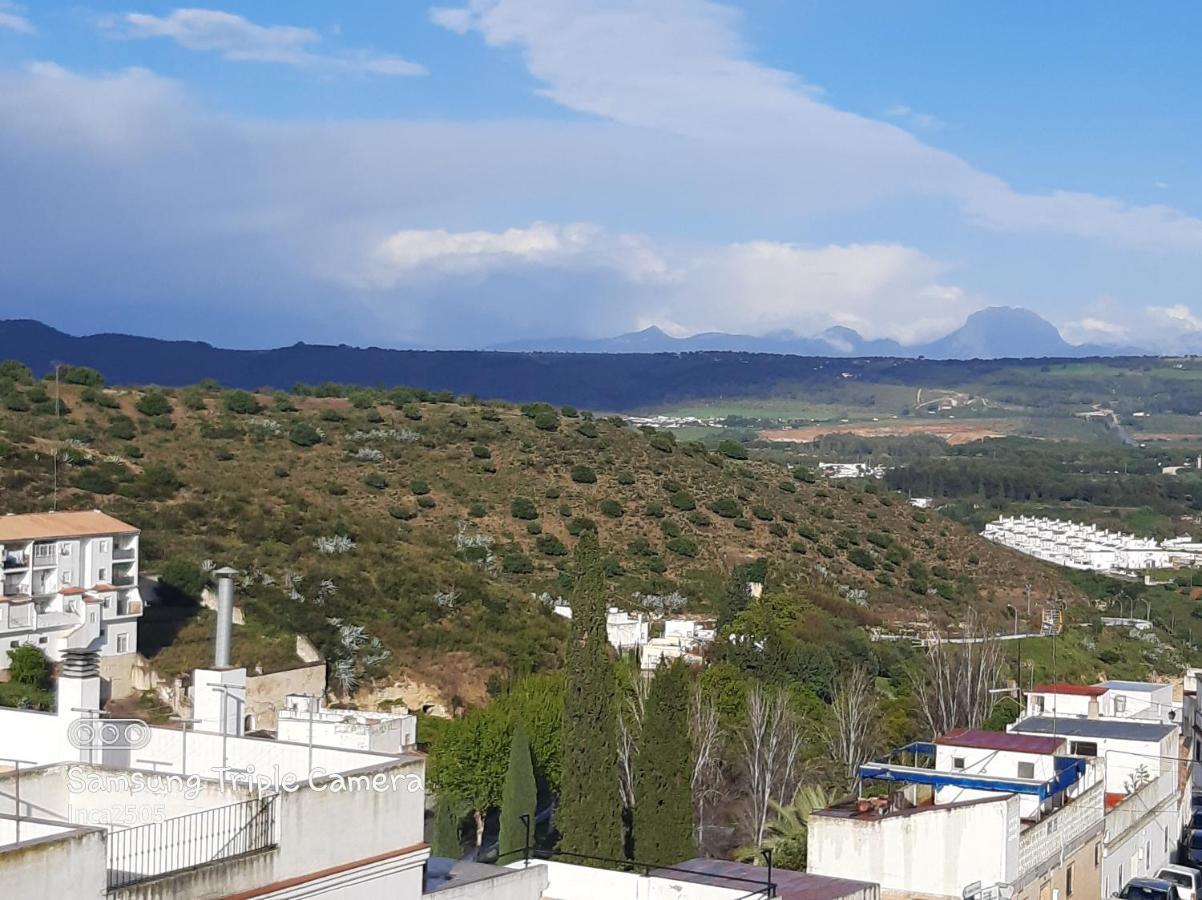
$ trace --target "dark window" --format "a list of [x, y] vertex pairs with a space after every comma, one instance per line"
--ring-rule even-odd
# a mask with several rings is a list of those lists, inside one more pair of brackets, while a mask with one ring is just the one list
[[1070, 747], [1071, 755], [1091, 757], [1096, 757], [1098, 754], [1098, 747], [1096, 742], [1082, 741], [1072, 741]]

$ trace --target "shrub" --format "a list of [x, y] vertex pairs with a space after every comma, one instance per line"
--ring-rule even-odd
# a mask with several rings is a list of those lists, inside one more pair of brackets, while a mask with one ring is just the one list
[[752, 510], [752, 514], [758, 519], [762, 521], [771, 521], [774, 519], [774, 515], [772, 511], [766, 507], [761, 505], [753, 505]]
[[634, 474], [628, 470], [624, 470], [617, 475], [617, 481], [620, 485], [627, 486], [635, 484], [636, 480]]
[[661, 523], [660, 527], [663, 534], [667, 537], [679, 537], [682, 533], [680, 526], [671, 520], [666, 520]]
[[32, 370], [24, 364], [17, 360], [7, 359], [0, 362], [0, 378], [7, 379], [17, 383], [28, 384], [33, 380], [33, 375]]
[[40, 688], [48, 684], [51, 668], [51, 664], [45, 653], [38, 646], [31, 644], [22, 644], [9, 650], [9, 676], [12, 681], [29, 687]]
[[416, 510], [409, 506], [396, 505], [389, 508], [388, 512], [391, 517], [403, 521], [409, 520], [417, 516]]
[[805, 523], [802, 523], [797, 526], [798, 533], [803, 537], [813, 542], [817, 542], [820, 537], [819, 533], [815, 528], [810, 525]]
[[670, 496], [670, 503], [676, 509], [683, 511], [691, 511], [696, 509], [696, 503], [692, 495], [685, 491], [681, 490], [677, 490]]
[[581, 465], [577, 465], [572, 467], [570, 474], [571, 480], [576, 483], [587, 484], [592, 484], [596, 482], [597, 478], [595, 471], [587, 466]]
[[429, 494], [430, 488], [427, 482], [421, 479], [415, 479], [410, 482], [410, 489], [413, 494], [417, 496], [421, 496]]
[[876, 567], [875, 562], [870, 554], [865, 549], [857, 547], [848, 552], [847, 556], [848, 560], [860, 568], [867, 571], [873, 571]]
[[536, 540], [536, 546], [539, 551], [545, 555], [554, 557], [565, 556], [567, 553], [567, 548], [559, 538], [551, 534], [542, 534]]
[[60, 373], [60, 377], [65, 383], [97, 388], [103, 387], [105, 382], [101, 373], [94, 369], [80, 366], [65, 366]]
[[468, 511], [468, 515], [473, 518], [479, 518], [483, 517], [488, 513], [485, 504], [481, 501], [477, 500], [472, 502], [469, 506]]
[[792, 470], [792, 475], [794, 479], [808, 483], [816, 483], [816, 475], [810, 468], [803, 466], [795, 466]]
[[107, 430], [108, 435], [116, 439], [128, 441], [134, 439], [135, 435], [135, 428], [132, 420], [125, 416], [117, 416], [112, 419]]
[[473, 457], [479, 459], [491, 459], [491, 452], [489, 448], [482, 444], [477, 444], [472, 449]]
[[645, 508], [644, 515], [651, 518], [663, 518], [665, 514], [663, 505], [657, 502], [649, 502]]
[[624, 514], [624, 510], [621, 504], [616, 500], [607, 498], [601, 501], [599, 506], [601, 513], [611, 518], [621, 518]]
[[402, 414], [406, 419], [419, 422], [422, 418], [422, 412], [419, 406], [413, 403], [405, 403], [402, 407]]
[[560, 410], [560, 415], [569, 418], [575, 418], [579, 417], [579, 411], [574, 406], [568, 405], [563, 405]]
[[577, 433], [587, 438], [594, 439], [598, 437], [599, 433], [595, 424], [591, 421], [582, 421], [576, 428]]
[[570, 520], [566, 526], [570, 535], [577, 536], [587, 530], [596, 532], [597, 526], [595, 521], [586, 517], [575, 517]]
[[689, 558], [697, 557], [698, 549], [696, 542], [684, 537], [676, 537], [666, 541], [666, 547], [674, 553]]
[[673, 452], [675, 445], [675, 438], [671, 433], [665, 432], [656, 432], [650, 436], [649, 441], [650, 446], [662, 452], [669, 453]]
[[558, 429], [559, 423], [559, 416], [553, 411], [544, 410], [539, 412], [534, 416], [533, 421], [536, 428], [546, 431], [554, 431]]
[[534, 536], [542, 533], [542, 525], [537, 521], [530, 521], [526, 523], [525, 529], [528, 534]]
[[162, 392], [152, 391], [144, 394], [135, 402], [135, 409], [143, 415], [149, 417], [169, 415], [172, 411], [172, 406], [169, 400]]
[[729, 439], [723, 439], [718, 446], [718, 452], [727, 457], [732, 459], [745, 460], [749, 458], [748, 451], [743, 445], [736, 441]]
[[364, 476], [363, 483], [369, 488], [375, 490], [383, 490], [388, 486], [388, 482], [385, 476], [377, 472], [371, 472]]
[[733, 519], [741, 515], [741, 508], [738, 502], [731, 498], [721, 498], [710, 503], [709, 508], [716, 514], [724, 518]]
[[422, 495], [417, 498], [417, 505], [424, 509], [430, 509], [436, 507], [436, 502], [434, 498], [428, 495]]
[[539, 514], [536, 506], [531, 498], [521, 497], [515, 497], [511, 502], [510, 509], [510, 513], [513, 518], [524, 520], [532, 520], [537, 518]]
[[508, 574], [528, 574], [533, 572], [534, 568], [532, 561], [526, 556], [519, 552], [510, 552], [502, 555], [502, 571]]
[[742, 530], [751, 530], [752, 528], [750, 521], [745, 518], [740, 517], [733, 520], [734, 526]]
[[223, 406], [229, 412], [242, 415], [255, 414], [261, 411], [261, 407], [253, 394], [243, 390], [234, 390], [226, 393], [223, 398]]
[[696, 510], [686, 514], [686, 519], [692, 524], [698, 527], [708, 527], [711, 523], [710, 518], [700, 511]]
[[788, 534], [787, 528], [782, 524], [774, 521], [769, 527], [769, 532], [774, 536], [782, 538]]
[[787, 493], [796, 493], [797, 489], [794, 483], [790, 481], [782, 481], [778, 485], [780, 490]]
[[648, 560], [647, 567], [650, 572], [657, 574], [663, 574], [667, 568], [665, 563], [662, 558], [658, 556], [649, 557]]
[[74, 479], [74, 486], [78, 489], [92, 493], [103, 494], [110, 494], [116, 492], [117, 484], [111, 476], [97, 469], [91, 468], [86, 468]]
[[321, 432], [314, 426], [306, 422], [298, 422], [291, 429], [289, 433], [289, 439], [291, 443], [299, 447], [310, 447], [322, 442], [322, 437]]

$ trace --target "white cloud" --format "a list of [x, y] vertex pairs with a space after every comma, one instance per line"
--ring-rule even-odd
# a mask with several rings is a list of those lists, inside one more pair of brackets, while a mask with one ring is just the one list
[[1066, 341], [1075, 344], [1095, 343], [1102, 344], [1116, 344], [1129, 341], [1130, 330], [1126, 325], [1094, 316], [1086, 316], [1077, 320], [1066, 322], [1058, 327]]
[[362, 51], [335, 53], [319, 53], [313, 49], [322, 43], [322, 36], [313, 29], [282, 25], [265, 26], [254, 23], [237, 14], [211, 9], [186, 8], [175, 10], [165, 17], [133, 12], [104, 22], [106, 31], [113, 36], [129, 39], [168, 38], [191, 50], [216, 52], [228, 60], [282, 64], [301, 68], [332, 69], [379, 75], [419, 75], [427, 73], [423, 66], [394, 56], [378, 55]]
[[932, 131], [940, 130], [946, 126], [944, 122], [931, 114], [920, 112], [905, 104], [897, 104], [885, 110], [884, 115], [888, 118], [895, 119], [919, 129]]
[[1202, 331], [1202, 319], [1183, 303], [1170, 306], [1147, 306], [1146, 311], [1147, 315], [1154, 321], [1159, 320], [1173, 328], [1191, 332], [1197, 332]]
[[476, 32], [491, 46], [520, 48], [530, 72], [545, 84], [540, 93], [562, 106], [630, 126], [669, 132], [725, 148], [730, 158], [745, 157], [772, 169], [786, 186], [809, 186], [810, 173], [821, 173], [822, 192], [839, 191], [845, 203], [909, 194], [950, 197], [978, 224], [997, 231], [1068, 235], [1136, 248], [1202, 253], [1202, 221], [1165, 206], [1138, 206], [1119, 199], [1061, 191], [1038, 194], [1020, 194], [999, 178], [976, 170], [960, 158], [922, 143], [902, 128], [833, 108], [792, 74], [752, 62], [738, 32], [739, 13], [710, 0], [589, 0], [472, 0], [465, 6], [435, 10], [432, 21], [459, 33]]
[[4, 0], [0, 0], [0, 30], [6, 30], [24, 34], [34, 34], [35, 30], [31, 22], [24, 14], [25, 10], [23, 6]]

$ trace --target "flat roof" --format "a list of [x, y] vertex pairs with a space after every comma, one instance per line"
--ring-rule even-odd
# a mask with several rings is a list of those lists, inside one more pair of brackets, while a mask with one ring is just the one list
[[1061, 747], [1064, 742], [1062, 738], [958, 728], [954, 729], [935, 739], [934, 743], [939, 745], [1049, 755], [1055, 754]]
[[[719, 859], [694, 858], [663, 869], [653, 869], [650, 875], [691, 883], [739, 889], [748, 894], [755, 890], [754, 882], [765, 883], [768, 875], [767, 868]], [[776, 886], [776, 895], [784, 900], [834, 900], [859, 894], [877, 886], [873, 883], [773, 868], [772, 881]]]
[[29, 540], [97, 536], [122, 533], [139, 533], [138, 529], [98, 510], [75, 512], [55, 512], [0, 516], [0, 543]]
[[1109, 680], [1099, 683], [1103, 688], [1114, 690], [1119, 690], [1131, 692], [1144, 692], [1151, 693], [1171, 686], [1168, 684], [1115, 680]]
[[1107, 719], [1063, 718], [1041, 716], [1023, 719], [1012, 725], [1015, 731], [1040, 734], [1054, 734], [1058, 736], [1111, 739], [1152, 742], [1161, 740], [1166, 736], [1177, 731], [1177, 726], [1168, 724]]
[[1034, 686], [1028, 693], [1039, 693], [1082, 696], [1100, 697], [1106, 693], [1107, 687], [1100, 685], [1083, 685], [1067, 683], [1048, 683]]

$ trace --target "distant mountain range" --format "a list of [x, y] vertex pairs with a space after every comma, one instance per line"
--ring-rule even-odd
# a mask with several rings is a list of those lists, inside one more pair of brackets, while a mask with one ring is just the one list
[[1064, 340], [1055, 326], [1030, 310], [1010, 307], [991, 307], [972, 313], [961, 327], [946, 336], [924, 344], [904, 345], [889, 339], [867, 340], [851, 328], [836, 326], [813, 337], [804, 337], [788, 330], [759, 336], [710, 332], [680, 338], [672, 337], [656, 326], [610, 338], [594, 339], [566, 338], [517, 341], [491, 346], [490, 350], [516, 352], [615, 353], [649, 353], [707, 351], [725, 351], [850, 358], [871, 357], [947, 359], [1056, 358], [1145, 355], [1139, 348], [1096, 345], [1073, 345]]
[[[987, 357], [1059, 357], [1144, 355], [1110, 348], [1088, 348], [1066, 344], [1051, 325], [1023, 310], [986, 310], [972, 316], [960, 330], [923, 347], [900, 348], [891, 341], [865, 341], [849, 329], [832, 329], [819, 339], [711, 335], [677, 340], [653, 329], [605, 342], [572, 343], [563, 352], [476, 350], [408, 350], [303, 344], [264, 350], [231, 350], [196, 341], [173, 341], [119, 334], [73, 336], [32, 320], [0, 320], [0, 359], [18, 359], [42, 376], [59, 363], [97, 368], [111, 384], [181, 386], [211, 378], [228, 387], [286, 389], [297, 383], [335, 382], [380, 387], [403, 385], [520, 402], [539, 400], [613, 411], [649, 408], [686, 399], [767, 395], [782, 385], [828, 387], [849, 377], [903, 384], [953, 384], [1011, 365]], [[963, 363], [941, 357], [972, 357]]]

